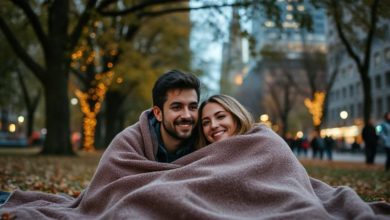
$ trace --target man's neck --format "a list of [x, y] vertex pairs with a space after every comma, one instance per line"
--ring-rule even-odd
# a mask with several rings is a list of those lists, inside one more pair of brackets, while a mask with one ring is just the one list
[[175, 154], [179, 149], [183, 141], [175, 138], [168, 134], [162, 125], [160, 125], [160, 130], [161, 136], [163, 143], [163, 144], [167, 152], [171, 154]]

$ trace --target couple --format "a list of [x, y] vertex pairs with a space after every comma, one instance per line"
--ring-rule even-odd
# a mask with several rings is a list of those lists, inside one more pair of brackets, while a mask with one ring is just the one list
[[116, 136], [103, 155], [93, 178], [88, 186], [77, 199], [37, 192], [14, 191], [0, 210], [0, 216], [6, 214], [16, 216], [21, 219], [292, 219], [387, 219], [390, 215], [390, 205], [384, 202], [364, 203], [353, 190], [347, 187], [333, 187], [310, 177], [283, 140], [271, 130], [263, 125], [253, 126], [253, 120], [244, 108], [236, 101], [228, 96], [220, 95], [213, 96], [202, 103], [198, 111], [199, 93], [199, 81], [195, 76], [174, 70], [161, 76], [153, 86], [153, 109], [143, 112], [138, 123], [127, 128]]
[[[169, 163], [198, 149], [205, 147], [208, 144], [216, 141], [225, 139], [233, 135], [246, 133], [251, 128], [254, 121], [250, 115], [234, 98], [224, 95], [214, 95], [203, 102], [198, 110], [200, 91], [200, 82], [193, 74], [184, 74], [177, 70], [173, 70], [159, 77], [152, 90], [153, 96], [153, 110], [143, 113], [148, 115], [150, 128], [152, 129], [151, 136], [157, 136], [158, 146], [156, 157], [156, 161]], [[198, 130], [194, 132], [197, 126]], [[199, 137], [195, 136], [199, 133]]]

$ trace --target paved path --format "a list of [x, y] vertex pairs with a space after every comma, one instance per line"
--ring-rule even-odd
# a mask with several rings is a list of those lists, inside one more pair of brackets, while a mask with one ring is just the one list
[[[360, 162], [365, 163], [365, 156], [364, 154], [359, 152], [359, 153], [343, 152], [341, 153], [337, 152], [333, 152], [333, 160], [336, 161], [343, 161], [356, 162]], [[386, 160], [386, 155], [383, 153], [377, 153], [375, 159], [375, 163], [380, 164], [384, 164]], [[307, 157], [309, 159], [313, 158], [312, 157], [312, 151], [309, 150]], [[324, 154], [324, 160], [328, 160], [327, 156], [328, 155]], [[302, 155], [301, 155], [297, 157], [300, 158], [306, 158]]]

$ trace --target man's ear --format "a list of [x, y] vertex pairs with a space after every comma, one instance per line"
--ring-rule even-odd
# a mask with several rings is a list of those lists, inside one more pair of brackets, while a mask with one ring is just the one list
[[157, 120], [160, 122], [162, 121], [162, 112], [160, 108], [156, 106], [153, 107], [153, 112]]

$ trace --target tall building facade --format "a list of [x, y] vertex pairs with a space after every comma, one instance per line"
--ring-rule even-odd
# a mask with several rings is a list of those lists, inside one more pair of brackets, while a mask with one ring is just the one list
[[[326, 12], [322, 9], [316, 9], [306, 1], [301, 2], [294, 0], [279, 0], [275, 3], [281, 8], [281, 29], [274, 20], [269, 19], [263, 14], [256, 14], [252, 22], [252, 34], [256, 41], [255, 51], [259, 55], [250, 58], [248, 65], [249, 72], [245, 77], [236, 97], [249, 109], [256, 118], [265, 113], [269, 115], [273, 123], [280, 122], [280, 114], [276, 113], [285, 105], [290, 104], [293, 108], [292, 112], [297, 111], [305, 111], [308, 115], [308, 110], [304, 107], [303, 102], [304, 97], [310, 97], [310, 88], [307, 75], [313, 73], [325, 77], [326, 71], [325, 54], [327, 50], [326, 43], [326, 31], [327, 27], [326, 16]], [[294, 17], [294, 13], [308, 13], [312, 15], [313, 23], [311, 31], [301, 27]], [[320, 63], [307, 62], [307, 57], [312, 58], [318, 55], [323, 57], [324, 62]], [[280, 99], [280, 103], [277, 105], [275, 99]], [[310, 120], [307, 126], [312, 126]], [[321, 88], [321, 83], [317, 83]], [[303, 129], [302, 124], [299, 129]], [[283, 90], [288, 87], [287, 91]]]
[[[348, 142], [353, 142], [355, 137], [360, 135], [363, 124], [363, 85], [356, 65], [354, 61], [348, 54], [344, 46], [339, 46], [341, 41], [338, 36], [336, 26], [329, 17], [329, 28], [327, 32], [328, 43], [330, 47], [327, 58], [328, 62], [328, 75], [331, 75], [333, 71], [338, 70], [338, 74], [333, 87], [329, 93], [328, 115], [326, 125], [326, 132], [335, 136], [344, 136]], [[384, 30], [381, 37], [375, 36], [372, 45], [369, 75], [371, 83], [371, 94], [373, 102], [371, 117], [376, 125], [381, 122], [386, 111], [390, 111], [390, 20], [380, 20], [377, 26]], [[343, 111], [347, 111], [348, 115], [347, 119], [342, 119], [339, 113]], [[365, 33], [361, 33], [357, 38], [364, 40]], [[360, 54], [360, 59], [363, 59], [363, 54]]]
[[232, 18], [229, 25], [229, 41], [223, 44], [221, 70], [220, 89], [220, 93], [229, 95], [234, 96], [237, 92], [239, 87], [242, 83], [244, 77], [247, 71], [246, 65], [243, 61], [243, 53], [241, 31], [241, 27], [238, 12], [236, 8], [233, 8], [232, 13]]

